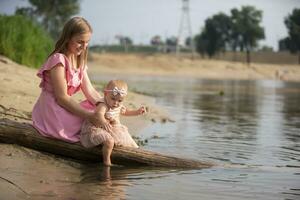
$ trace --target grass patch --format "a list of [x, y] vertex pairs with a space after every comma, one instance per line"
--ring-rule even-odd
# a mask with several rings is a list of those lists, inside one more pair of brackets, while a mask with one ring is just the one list
[[43, 63], [51, 51], [53, 47], [53, 41], [49, 35], [49, 34], [45, 32], [41, 26], [34, 23], [27, 18], [23, 16], [18, 15], [8, 16], [4, 15], [0, 15], [0, 54], [5, 56], [18, 63], [32, 67], [37, 68]]

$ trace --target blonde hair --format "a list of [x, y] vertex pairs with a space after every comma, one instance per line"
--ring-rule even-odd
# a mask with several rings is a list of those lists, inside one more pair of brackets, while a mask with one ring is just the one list
[[[88, 22], [87, 20], [82, 17], [74, 17], [67, 21], [60, 36], [55, 45], [55, 49], [54, 50], [49, 56], [53, 55], [55, 53], [66, 53], [67, 49], [68, 42], [72, 39], [71, 38], [77, 35], [88, 33], [92, 33], [92, 28]], [[87, 61], [88, 49], [87, 49], [83, 51], [80, 56], [77, 56], [77, 68], [86, 65]]]
[[128, 88], [127, 83], [125, 81], [121, 80], [112, 80], [110, 81], [109, 81], [105, 88], [105, 89], [109, 90], [114, 88], [115, 87], [119, 88], [120, 89], [125, 89], [127, 92]]

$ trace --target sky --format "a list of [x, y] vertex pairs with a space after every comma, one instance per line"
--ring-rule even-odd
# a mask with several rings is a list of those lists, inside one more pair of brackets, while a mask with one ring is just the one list
[[[148, 44], [154, 35], [159, 35], [164, 39], [173, 36], [178, 36], [181, 16], [182, 12], [182, 0], [80, 0], [80, 11], [79, 15], [87, 19], [93, 27], [93, 35], [91, 41], [91, 45], [100, 44], [110, 44], [117, 43], [116, 35], [121, 35], [130, 37], [135, 44]], [[256, 7], [256, 9], [264, 11], [261, 25], [265, 30], [265, 40], [262, 40], [259, 44], [273, 47], [276, 51], [278, 48], [278, 41], [288, 35], [287, 30], [284, 24], [284, 18], [290, 14], [294, 8], [300, 8], [300, 0], [189, 0], [189, 11], [191, 24], [192, 34], [199, 34], [204, 25], [206, 19], [221, 12], [230, 15], [230, 10], [233, 8], [241, 9], [242, 6], [250, 5]], [[28, 6], [27, 0], [0, 0], [0, 14], [13, 14], [16, 7]], [[188, 36], [188, 31], [183, 31], [182, 37]]]

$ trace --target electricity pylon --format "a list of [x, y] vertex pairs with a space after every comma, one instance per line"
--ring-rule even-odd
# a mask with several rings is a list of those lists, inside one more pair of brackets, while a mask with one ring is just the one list
[[[195, 50], [194, 46], [194, 42], [192, 33], [190, 17], [189, 10], [189, 0], [182, 0], [182, 11], [181, 16], [180, 23], [177, 40], [176, 50], [176, 54], [179, 55], [181, 46], [185, 46], [190, 50], [192, 54], [192, 59], [194, 56], [194, 52]], [[188, 38], [190, 38], [189, 44], [187, 45], [185, 44], [185, 40]]]

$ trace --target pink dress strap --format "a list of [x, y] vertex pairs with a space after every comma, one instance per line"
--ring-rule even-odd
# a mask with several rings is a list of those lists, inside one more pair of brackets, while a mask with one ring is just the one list
[[60, 64], [65, 68], [65, 73], [67, 84], [67, 92], [70, 96], [80, 90], [80, 86], [83, 78], [83, 74], [84, 74], [87, 68], [86, 66], [82, 67], [77, 70], [74, 70], [72, 66], [67, 57], [63, 54], [59, 53], [54, 53], [56, 54], [51, 55], [46, 62], [40, 69], [36, 75], [42, 79], [39, 86], [43, 89], [52, 92], [52, 86], [50, 82], [50, 79], [49, 74], [45, 73]]

